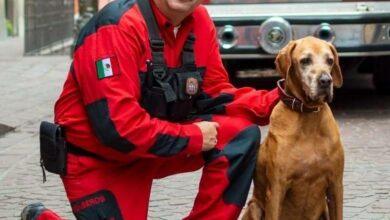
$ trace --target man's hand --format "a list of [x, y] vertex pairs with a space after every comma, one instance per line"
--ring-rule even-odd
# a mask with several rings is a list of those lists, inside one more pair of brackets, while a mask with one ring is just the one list
[[212, 149], [216, 146], [217, 142], [217, 133], [218, 135], [217, 129], [219, 126], [219, 124], [215, 122], [207, 122], [205, 121], [201, 122], [193, 123], [199, 127], [202, 133], [203, 137], [203, 142], [202, 151], [207, 151]]

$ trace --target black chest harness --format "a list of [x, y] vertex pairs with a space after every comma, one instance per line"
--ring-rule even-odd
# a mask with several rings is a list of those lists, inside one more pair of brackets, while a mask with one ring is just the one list
[[185, 43], [182, 53], [182, 66], [178, 68], [168, 68], [164, 59], [164, 41], [160, 36], [158, 26], [151, 8], [149, 0], [140, 0], [138, 4], [145, 20], [149, 31], [149, 38], [152, 54], [152, 61], [147, 61], [147, 73], [140, 73], [141, 87], [141, 106], [148, 111], [151, 116], [172, 121], [182, 121], [189, 118], [191, 115], [196, 114], [195, 102], [201, 93], [202, 80], [205, 69], [197, 67], [195, 63], [194, 50], [195, 37], [191, 32]]

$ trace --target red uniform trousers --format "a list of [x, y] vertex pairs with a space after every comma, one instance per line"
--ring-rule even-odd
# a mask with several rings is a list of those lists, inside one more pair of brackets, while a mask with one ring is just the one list
[[[68, 175], [62, 179], [74, 213], [78, 219], [146, 219], [152, 183], [153, 179], [159, 179], [170, 175], [198, 170], [203, 167], [203, 171], [198, 193], [192, 211], [186, 219], [206, 219], [210, 220], [237, 219], [246, 200], [255, 166], [256, 154], [260, 141], [260, 131], [258, 127], [245, 119], [218, 115], [202, 119], [218, 122], [220, 126], [218, 130], [218, 143], [215, 149], [195, 156], [180, 155], [167, 158], [155, 159], [140, 158], [127, 164], [114, 163], [91, 157], [69, 154], [68, 163]], [[39, 219], [59, 219], [45, 213], [48, 217]]]
[[[90, 153], [98, 155], [93, 157], [80, 154], [69, 154], [67, 174], [63, 179], [64, 185], [74, 213], [78, 219], [146, 219], [151, 188], [153, 180], [174, 174], [193, 171], [204, 167], [199, 189], [192, 212], [188, 215], [188, 219], [237, 219], [247, 196], [255, 164], [256, 151], [260, 140], [258, 124], [267, 125], [273, 107], [278, 101], [277, 89], [271, 92], [249, 88], [236, 88], [229, 83], [228, 74], [223, 66], [216, 37], [217, 31], [206, 9], [202, 6], [197, 7], [192, 14], [184, 20], [175, 38], [173, 26], [150, 0], [160, 31], [165, 43], [163, 56], [168, 68], [177, 68], [182, 65], [181, 56], [186, 40], [191, 33], [195, 35], [194, 51], [196, 67], [204, 68], [202, 95], [196, 103], [197, 111], [203, 113], [226, 113], [203, 119], [220, 123], [217, 148], [205, 153], [201, 153], [202, 133], [197, 126], [170, 122], [150, 116], [140, 104], [143, 96], [140, 77], [147, 69], [147, 61], [152, 59], [147, 26], [134, 0], [116, 0], [99, 12], [83, 30], [78, 39], [74, 55], [74, 60], [62, 93], [55, 106], [55, 122], [64, 128], [67, 141]], [[110, 74], [100, 72], [103, 62], [109, 61]], [[54, 213], [46, 212], [46, 217]]]

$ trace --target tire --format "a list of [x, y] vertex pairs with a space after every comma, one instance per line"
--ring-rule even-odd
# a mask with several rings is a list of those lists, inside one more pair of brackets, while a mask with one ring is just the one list
[[389, 70], [390, 57], [379, 57], [374, 61], [373, 80], [373, 85], [374, 83], [376, 89], [379, 93], [386, 94], [390, 94], [390, 68]]

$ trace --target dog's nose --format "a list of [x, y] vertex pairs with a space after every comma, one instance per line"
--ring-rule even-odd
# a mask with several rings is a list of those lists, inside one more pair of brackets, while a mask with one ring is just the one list
[[321, 88], [328, 88], [330, 85], [332, 81], [331, 76], [330, 78], [329, 74], [322, 74], [319, 79], [319, 84]]

